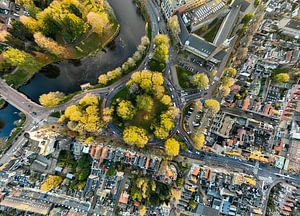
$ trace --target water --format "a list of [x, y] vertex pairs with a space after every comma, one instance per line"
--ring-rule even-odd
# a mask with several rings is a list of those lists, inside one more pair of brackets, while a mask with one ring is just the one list
[[109, 45], [105, 50], [98, 53], [94, 56], [86, 57], [79, 60], [67, 60], [52, 64], [47, 66], [34, 76], [28, 84], [20, 88], [20, 91], [24, 93], [31, 98], [36, 101], [41, 94], [51, 91], [60, 91], [65, 93], [69, 93], [80, 90], [80, 85], [84, 83], [90, 82], [91, 84], [95, 84], [99, 75], [117, 67], [122, 65], [123, 62], [127, 60], [128, 57], [132, 56], [140, 42], [141, 37], [145, 35], [145, 23], [135, 4], [130, 0], [108, 0], [113, 8], [118, 21], [121, 26], [119, 35]]
[[20, 116], [18, 115], [19, 111], [14, 107], [9, 104], [6, 107], [0, 110], [0, 138], [7, 137], [8, 137], [10, 133], [15, 126], [14, 123], [15, 121], [20, 119]]
[[[22, 92], [37, 102], [39, 96], [50, 91], [60, 91], [65, 93], [69, 93], [80, 90], [80, 84], [89, 82], [93, 84], [97, 82], [97, 77], [101, 74], [122, 65], [123, 62], [127, 60], [128, 57], [132, 56], [140, 42], [141, 37], [145, 35], [145, 23], [132, 0], [108, 0], [113, 8], [118, 21], [121, 26], [119, 34], [109, 45], [104, 51], [98, 53], [94, 56], [82, 58], [81, 60], [67, 60], [52, 64], [45, 67], [32, 78], [30, 82], [19, 89]], [[6, 137], [10, 134], [11, 130], [15, 127], [13, 123], [20, 118], [17, 113], [20, 111], [10, 105], [9, 105], [0, 111], [0, 137]]]

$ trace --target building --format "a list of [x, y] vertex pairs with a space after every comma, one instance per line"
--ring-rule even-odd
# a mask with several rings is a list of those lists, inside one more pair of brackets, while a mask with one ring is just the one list
[[299, 158], [300, 152], [300, 112], [296, 112], [294, 113], [294, 117], [293, 119], [290, 133], [289, 144], [288, 158], [290, 162], [290, 168], [294, 169], [299, 171], [300, 169], [300, 156]]
[[279, 23], [278, 25], [281, 30], [282, 30], [282, 34], [284, 34], [293, 37], [297, 39], [300, 39], [300, 21], [295, 19], [283, 18]]

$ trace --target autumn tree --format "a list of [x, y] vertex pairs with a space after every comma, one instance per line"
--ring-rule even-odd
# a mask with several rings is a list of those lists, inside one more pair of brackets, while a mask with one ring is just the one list
[[221, 80], [221, 85], [225, 86], [230, 87], [235, 83], [235, 80], [233, 78], [229, 77], [223, 76]]
[[171, 190], [171, 196], [174, 201], [178, 202], [180, 200], [181, 196], [181, 191], [177, 189], [173, 188]]
[[209, 99], [205, 100], [205, 107], [213, 114], [214, 114], [218, 113], [220, 109], [220, 105], [218, 101], [214, 99]]
[[103, 121], [107, 123], [112, 120], [112, 118], [113, 108], [104, 108], [102, 111], [102, 115]]
[[8, 48], [8, 49], [3, 52], [2, 51], [2, 56], [3, 56], [5, 60], [13, 66], [18, 66], [31, 65], [35, 65], [36, 63], [35, 59], [29, 54], [23, 51], [13, 48]]
[[98, 83], [102, 85], [106, 85], [107, 84], [109, 80], [108, 81], [108, 76], [105, 74], [103, 74], [99, 76], [98, 79]]
[[159, 34], [155, 36], [154, 41], [155, 46], [154, 53], [154, 57], [157, 61], [162, 62], [164, 62], [168, 60], [169, 50], [169, 39], [167, 35], [161, 34]]
[[170, 96], [168, 95], [163, 95], [163, 96], [160, 100], [162, 104], [167, 105], [169, 105], [171, 102], [172, 101]]
[[170, 138], [165, 141], [165, 147], [166, 153], [167, 155], [172, 157], [178, 155], [180, 150], [180, 144], [177, 140], [173, 138]]
[[218, 90], [220, 96], [223, 97], [225, 97], [229, 95], [231, 90], [230, 89], [228, 86], [224, 86], [222, 85], [218, 88], [219, 92]]
[[45, 180], [41, 185], [41, 191], [44, 192], [48, 192], [59, 185], [62, 181], [62, 177], [53, 175], [51, 176], [52, 175], [48, 176]]
[[195, 135], [194, 134], [192, 138], [194, 142], [193, 144], [195, 145], [193, 145], [196, 150], [201, 150], [203, 148], [205, 141], [205, 136], [202, 132], [198, 131]]
[[174, 36], [178, 35], [180, 31], [180, 28], [177, 15], [173, 15], [172, 17], [168, 19], [168, 26], [171, 31], [172, 32]]
[[139, 209], [139, 216], [145, 216], [147, 212], [147, 207], [145, 205], [141, 205]]
[[5, 30], [1, 30], [3, 31], [0, 31], [0, 42], [6, 42], [7, 41], [7, 37], [11, 34]]
[[50, 92], [46, 94], [42, 94], [39, 98], [39, 101], [42, 106], [49, 107], [54, 107], [61, 103], [65, 97], [66, 96], [62, 93], [57, 91], [55, 92]]
[[123, 132], [123, 138], [125, 142], [126, 143], [130, 145], [134, 145], [140, 148], [143, 148], [148, 142], [148, 137], [145, 129], [134, 126], [129, 126], [125, 128]]
[[272, 77], [272, 78], [274, 82], [279, 83], [288, 83], [290, 79], [289, 74], [287, 73], [279, 73], [275, 75]]
[[131, 120], [134, 116], [136, 112], [136, 110], [132, 103], [129, 101], [123, 100], [118, 104], [117, 109], [117, 115], [123, 119], [126, 120]]
[[200, 89], [204, 89], [208, 88], [209, 84], [209, 80], [206, 74], [202, 73], [198, 73], [198, 74], [193, 75], [191, 81], [191, 83], [195, 86]]
[[153, 108], [153, 104], [154, 104], [153, 100], [149, 95], [143, 94], [145, 95], [139, 95], [136, 97], [136, 101], [138, 109], [143, 110], [149, 112], [151, 112]]
[[50, 38], [45, 37], [41, 32], [38, 32], [34, 34], [34, 38], [36, 43], [41, 47], [45, 49], [51, 53], [57, 56], [66, 58], [70, 57], [70, 54], [68, 50], [64, 47], [60, 45], [55, 41]]
[[90, 12], [87, 15], [87, 22], [91, 25], [94, 32], [98, 34], [100, 34], [104, 33], [105, 27], [106, 29], [109, 23], [109, 19], [107, 14], [103, 12], [99, 14], [100, 13]]
[[66, 121], [68, 127], [71, 131], [75, 131], [79, 133], [80, 135], [84, 135], [88, 133], [98, 134], [104, 126], [105, 124], [103, 120], [102, 120], [100, 116], [99, 105], [99, 100], [97, 96], [91, 93], [87, 94], [80, 100], [79, 105], [72, 105], [66, 108], [66, 109], [64, 113], [65, 114], [60, 117], [60, 121]]
[[225, 72], [224, 70], [224, 75], [227, 76], [231, 77], [235, 77], [237, 73], [237, 70], [235, 68], [229, 67], [230, 68], [226, 68]]
[[22, 24], [23, 23], [31, 32], [34, 32], [38, 30], [39, 26], [38, 22], [34, 18], [26, 16], [20, 16], [20, 20]]

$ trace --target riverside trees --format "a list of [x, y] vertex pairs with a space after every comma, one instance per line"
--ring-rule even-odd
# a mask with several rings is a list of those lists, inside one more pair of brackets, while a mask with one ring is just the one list
[[[12, 21], [12, 28], [6, 31], [0, 33], [0, 39], [9, 49], [3, 49], [2, 56], [6, 55], [6, 58], [1, 58], [1, 67], [9, 68], [19, 66], [18, 70], [13, 73], [3, 76], [9, 84], [13, 84], [18, 87], [30, 79], [41, 67], [49, 63], [62, 59], [78, 58], [84, 56], [97, 49], [111, 37], [117, 29], [117, 25], [103, 0], [94, 1], [90, 0], [85, 1], [75, 0], [47, 1], [17, 0], [17, 3], [23, 6], [30, 14], [30, 16], [20, 16], [20, 20]], [[13, 51], [17, 54], [25, 54], [27, 59], [30, 58], [36, 62], [29, 65], [27, 61], [20, 62], [18, 66], [8, 57], [6, 51]]]

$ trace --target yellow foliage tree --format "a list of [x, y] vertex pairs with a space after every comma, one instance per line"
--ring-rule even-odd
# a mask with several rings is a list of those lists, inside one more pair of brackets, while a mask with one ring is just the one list
[[193, 145], [195, 149], [200, 150], [203, 148], [205, 140], [205, 135], [203, 133], [199, 132], [198, 132], [191, 138], [193, 138], [194, 144], [195, 145]]
[[94, 94], [89, 93], [87, 94], [81, 99], [79, 103], [81, 106], [85, 106], [94, 105], [98, 106], [99, 102], [99, 101], [98, 97]]
[[38, 22], [34, 18], [26, 16], [20, 16], [20, 21], [32, 32], [34, 32], [38, 30], [39, 26]]
[[118, 104], [117, 109], [117, 115], [123, 119], [126, 120], [131, 120], [134, 116], [136, 112], [136, 110], [132, 103], [129, 101], [123, 100]]
[[162, 104], [167, 105], [169, 105], [171, 102], [172, 101], [170, 96], [168, 95], [164, 95], [160, 100]]
[[41, 191], [43, 192], [47, 192], [58, 186], [62, 181], [62, 177], [58, 176], [48, 176], [42, 184], [41, 187]]
[[7, 37], [11, 34], [5, 30], [1, 30], [3, 31], [0, 31], [0, 42], [6, 42], [7, 41]]
[[98, 79], [98, 83], [104, 85], [106, 85], [108, 82], [108, 78], [107, 74], [103, 74], [99, 76]]
[[139, 216], [145, 216], [147, 212], [147, 207], [143, 205], [141, 205], [139, 209]]
[[104, 33], [105, 28], [108, 26], [109, 22], [108, 16], [107, 14], [103, 12], [99, 14], [100, 13], [90, 12], [87, 15], [87, 21], [92, 27], [92, 28], [95, 33], [100, 34]]
[[63, 93], [56, 91], [58, 92], [50, 92], [46, 94], [44, 94], [39, 97], [39, 101], [42, 106], [49, 107], [54, 107], [61, 103], [65, 96]]
[[200, 74], [196, 74], [192, 76], [191, 82], [192, 84], [200, 89], [204, 89], [208, 88], [209, 84], [209, 80], [206, 74], [202, 73], [198, 73]]
[[135, 145], [138, 147], [143, 148], [148, 142], [148, 138], [146, 132], [143, 128], [141, 128], [134, 126], [129, 126], [125, 128], [123, 132], [123, 138], [125, 142], [126, 143], [130, 145]]
[[218, 113], [220, 109], [220, 105], [218, 101], [213, 99], [209, 99], [205, 100], [205, 107], [209, 109], [209, 111], [213, 112], [211, 113], [214, 114]]
[[64, 47], [60, 45], [55, 41], [50, 38], [45, 37], [41, 32], [38, 32], [34, 34], [34, 38], [36, 43], [41, 47], [45, 49], [51, 53], [57, 56], [65, 58], [69, 58], [71, 55], [71, 53]]
[[165, 140], [165, 146], [166, 154], [169, 156], [173, 156], [171, 157], [178, 155], [180, 150], [180, 144], [176, 139], [172, 138]]

